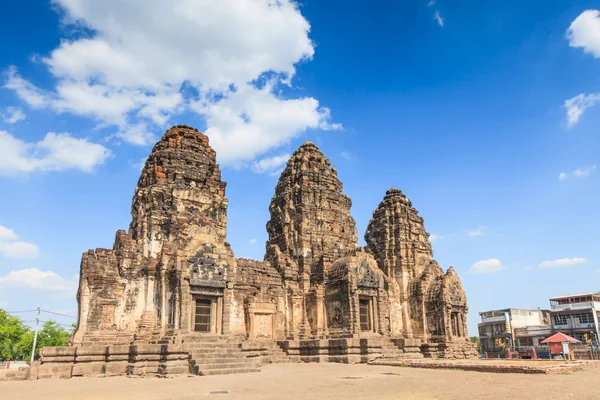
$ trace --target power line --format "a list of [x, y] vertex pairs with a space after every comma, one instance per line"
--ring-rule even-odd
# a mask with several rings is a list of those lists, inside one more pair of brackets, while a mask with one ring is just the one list
[[68, 315], [51, 311], [46, 310], [42, 310], [40, 311], [56, 315], [67, 317], [75, 319], [77, 318], [71, 315]]
[[35, 310], [29, 310], [13, 311], [5, 311], [10, 314], [21, 313], [33, 312], [37, 312], [37, 309], [33, 309]]

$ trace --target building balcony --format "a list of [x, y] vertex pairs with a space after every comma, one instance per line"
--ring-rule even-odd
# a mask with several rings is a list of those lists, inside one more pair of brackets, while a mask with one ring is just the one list
[[579, 324], [577, 323], [573, 324], [569, 323], [561, 325], [553, 324], [553, 329], [558, 331], [563, 330], [581, 330], [586, 329], [591, 330], [595, 330], [595, 324], [591, 323], [587, 323]]
[[506, 318], [503, 314], [502, 316], [490, 317], [483, 318], [482, 317], [481, 322], [479, 325], [490, 323], [497, 323], [506, 321]]
[[581, 303], [573, 303], [557, 305], [551, 305], [551, 312], [553, 313], [563, 311], [571, 311], [578, 310], [576, 311], [585, 310], [590, 310], [594, 309], [596, 310], [600, 310], [600, 304], [596, 302], [583, 302]]

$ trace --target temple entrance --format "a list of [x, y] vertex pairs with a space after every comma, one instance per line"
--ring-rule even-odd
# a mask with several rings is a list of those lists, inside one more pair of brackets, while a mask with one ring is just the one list
[[360, 327], [361, 331], [371, 331], [372, 329], [371, 325], [370, 304], [370, 299], [359, 299], [359, 309]]
[[203, 332], [207, 333], [211, 332], [211, 328], [212, 304], [211, 300], [207, 299], [197, 298], [195, 301], [195, 311], [194, 330], [197, 332]]

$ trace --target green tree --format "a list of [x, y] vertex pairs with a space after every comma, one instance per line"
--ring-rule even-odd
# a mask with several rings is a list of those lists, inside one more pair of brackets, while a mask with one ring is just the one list
[[[21, 360], [27, 358], [27, 350], [24, 346], [23, 338], [29, 333], [31, 333], [31, 329], [23, 323], [20, 319], [9, 314], [4, 310], [0, 309], [0, 360]], [[31, 349], [31, 344], [28, 348]]]
[[[35, 359], [39, 358], [39, 349], [45, 347], [67, 346], [72, 335], [73, 331], [72, 329], [68, 330], [64, 328], [55, 321], [48, 321], [43, 324], [41, 329], [38, 333], [37, 343], [36, 341]], [[28, 352], [25, 354], [31, 354], [31, 350], [33, 345], [34, 333], [29, 330], [22, 338], [22, 348]]]
[[471, 342], [476, 343], [477, 346], [477, 350], [480, 354], [481, 352], [481, 345], [480, 338], [477, 336], [472, 336], [474, 337], [470, 337]]

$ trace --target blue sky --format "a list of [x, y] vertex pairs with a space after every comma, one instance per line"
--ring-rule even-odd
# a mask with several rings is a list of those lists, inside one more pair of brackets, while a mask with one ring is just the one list
[[130, 221], [130, 203], [142, 163], [154, 143], [169, 126], [183, 122], [205, 131], [216, 149], [230, 199], [228, 236], [237, 257], [263, 258], [270, 199], [284, 161], [304, 140], [314, 141], [337, 167], [346, 193], [351, 196], [361, 241], [371, 214], [391, 186], [402, 189], [420, 212], [432, 237], [435, 257], [444, 268], [454, 266], [463, 280], [470, 306], [469, 331], [475, 335], [479, 311], [503, 307], [546, 308], [552, 295], [599, 290], [600, 188], [597, 167], [600, 161], [600, 37], [600, 16], [593, 1], [379, 1], [303, 1], [299, 3], [240, 0], [195, 2], [155, 0], [121, 2], [117, 0], [23, 0], [5, 7], [0, 16], [0, 197], [0, 306], [10, 310], [42, 307], [75, 315], [75, 294], [81, 253], [93, 247], [111, 247], [117, 229], [126, 229]]

